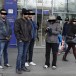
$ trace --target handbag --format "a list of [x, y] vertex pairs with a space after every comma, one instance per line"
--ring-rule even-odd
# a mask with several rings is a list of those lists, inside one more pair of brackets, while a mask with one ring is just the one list
[[66, 36], [66, 43], [72, 43], [73, 37], [69, 36]]
[[76, 37], [66, 36], [66, 43], [72, 43], [76, 44]]
[[76, 44], [76, 38], [75, 36], [72, 40], [72, 43]]

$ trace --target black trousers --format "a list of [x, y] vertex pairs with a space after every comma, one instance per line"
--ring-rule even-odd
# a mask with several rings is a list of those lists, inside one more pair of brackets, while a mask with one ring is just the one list
[[27, 51], [26, 62], [32, 62], [33, 55], [33, 51], [35, 39], [31, 39], [29, 46], [28, 51]]
[[66, 50], [64, 55], [63, 56], [65, 60], [67, 56], [67, 54], [68, 54], [70, 49], [72, 48], [73, 50], [73, 54], [76, 60], [76, 51], [75, 44], [71, 43], [68, 43], [68, 47], [67, 50]]
[[52, 48], [52, 55], [53, 57], [52, 62], [52, 66], [56, 66], [57, 58], [58, 46], [60, 45], [57, 43], [50, 43], [46, 42], [46, 47], [45, 60], [45, 66], [46, 64], [49, 68], [50, 64], [50, 53]]

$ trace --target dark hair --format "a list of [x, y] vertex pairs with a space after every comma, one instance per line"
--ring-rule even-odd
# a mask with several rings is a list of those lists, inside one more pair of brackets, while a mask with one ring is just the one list
[[[28, 11], [28, 15], [35, 15], [34, 11], [30, 9]], [[32, 12], [33, 13], [30, 12], [31, 10]]]
[[2, 11], [6, 11], [3, 7], [0, 11], [1, 14]]
[[57, 19], [58, 20], [62, 20], [61, 16], [57, 16], [56, 20]]
[[23, 15], [23, 14], [27, 15], [28, 14], [28, 10], [24, 8], [22, 8], [22, 10], [21, 14]]
[[73, 23], [73, 20], [75, 19], [71, 18], [69, 22], [69, 23]]

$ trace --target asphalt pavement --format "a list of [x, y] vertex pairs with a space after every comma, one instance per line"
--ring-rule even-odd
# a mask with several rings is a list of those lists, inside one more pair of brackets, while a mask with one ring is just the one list
[[[57, 68], [58, 69], [54, 70], [51, 68], [51, 65], [48, 69], [44, 69], [43, 67], [45, 62], [45, 48], [36, 48], [34, 49], [33, 60], [37, 65], [35, 66], [30, 65], [30, 66], [26, 68], [28, 68], [32, 71], [30, 72], [23, 72], [21, 75], [17, 74], [16, 75], [15, 68], [16, 64], [17, 52], [17, 48], [10, 48], [8, 49], [9, 63], [12, 67], [6, 68], [5, 66], [4, 69], [0, 69], [0, 76], [76, 76], [76, 65], [74, 57], [72, 53], [71, 54], [69, 53], [67, 57], [67, 59], [70, 61], [66, 62], [62, 61], [62, 58], [63, 54], [59, 55], [58, 54]], [[50, 65], [52, 61], [52, 54], [50, 54]]]

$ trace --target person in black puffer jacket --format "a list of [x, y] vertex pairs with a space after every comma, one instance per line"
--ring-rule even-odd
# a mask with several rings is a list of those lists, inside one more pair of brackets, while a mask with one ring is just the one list
[[[62, 60], [65, 61], [69, 61], [66, 59], [68, 52], [69, 54], [69, 50], [72, 48], [73, 49], [73, 53], [76, 60], [76, 54], [75, 43], [71, 41], [75, 36], [76, 32], [76, 20], [74, 19], [72, 19], [68, 25], [69, 25], [68, 28], [66, 39], [67, 45], [68, 43], [68, 48], [66, 50], [65, 54], [63, 56]], [[70, 39], [70, 40], [69, 41], [69, 39]]]

